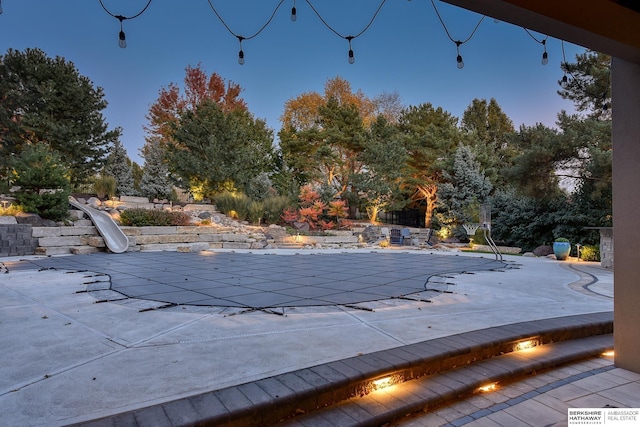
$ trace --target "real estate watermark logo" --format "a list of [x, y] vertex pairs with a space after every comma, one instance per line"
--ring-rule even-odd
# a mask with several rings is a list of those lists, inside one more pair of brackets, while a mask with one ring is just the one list
[[568, 408], [568, 427], [585, 426], [623, 426], [627, 427], [636, 426], [640, 426], [640, 408]]

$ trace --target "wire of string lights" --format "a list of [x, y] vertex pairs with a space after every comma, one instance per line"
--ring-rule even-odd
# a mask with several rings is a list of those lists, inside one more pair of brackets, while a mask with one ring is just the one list
[[478, 22], [469, 36], [464, 40], [455, 40], [451, 35], [435, 4], [434, 0], [431, 0], [431, 3], [439, 20], [445, 31], [448, 37], [456, 46], [457, 57], [456, 58], [457, 68], [461, 70], [464, 66], [463, 58], [460, 53], [460, 46], [468, 42], [474, 36], [480, 25], [486, 16], [482, 16]]
[[544, 39], [539, 40], [526, 28], [522, 27], [527, 34], [535, 41], [538, 43], [542, 44], [544, 49], [542, 56], [542, 60], [541, 61], [542, 65], [547, 65], [548, 63], [548, 54], [546, 48], [546, 42], [548, 38], [548, 35], [544, 37]]
[[151, 3], [152, 0], [148, 0], [147, 4], [144, 7], [140, 12], [132, 16], [127, 17], [120, 15], [116, 15], [109, 11], [104, 4], [102, 0], [98, 0], [100, 4], [106, 13], [115, 18], [119, 20], [120, 24], [120, 29], [118, 39], [119, 46], [122, 48], [126, 48], [127, 45], [126, 40], [126, 36], [123, 29], [123, 20], [129, 20], [137, 18], [145, 12]]
[[372, 17], [368, 23], [360, 32], [355, 35], [350, 35], [346, 36], [342, 34], [332, 27], [321, 15], [313, 5], [310, 0], [305, 0], [306, 2], [324, 25], [331, 31], [339, 37], [344, 39], [348, 41], [349, 48], [348, 55], [348, 60], [350, 64], [355, 63], [355, 58], [354, 53], [352, 47], [352, 40], [356, 39], [365, 33], [371, 26], [375, 20], [383, 6], [386, 2], [386, 0], [382, 0]]
[[[246, 40], [250, 40], [256, 37], [265, 30], [267, 26], [271, 23], [274, 17], [278, 10], [285, 0], [281, 0], [277, 5], [269, 18], [261, 28], [251, 36], [245, 37], [239, 34], [234, 32], [221, 16], [214, 6], [211, 0], [207, 0], [211, 9], [229, 33], [238, 39], [240, 47], [238, 55], [238, 64], [243, 65], [245, 61], [245, 57], [243, 49], [242, 42]], [[293, 10], [292, 8], [292, 21], [294, 15], [295, 5]]]

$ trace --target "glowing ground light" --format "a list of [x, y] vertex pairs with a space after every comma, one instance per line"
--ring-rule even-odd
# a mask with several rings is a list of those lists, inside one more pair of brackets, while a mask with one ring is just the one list
[[514, 351], [519, 351], [528, 350], [538, 346], [539, 342], [535, 339], [528, 339], [530, 340], [526, 340], [518, 342], [514, 347]]
[[403, 375], [392, 375], [390, 376], [382, 377], [375, 380], [371, 381], [370, 386], [370, 391], [380, 390], [400, 383], [404, 381]]
[[609, 350], [611, 351], [606, 351], [602, 353], [602, 356], [607, 357], [613, 357], [615, 354], [614, 350]]
[[486, 393], [496, 391], [498, 387], [497, 384], [498, 383], [492, 383], [478, 388], [478, 391], [482, 393]]

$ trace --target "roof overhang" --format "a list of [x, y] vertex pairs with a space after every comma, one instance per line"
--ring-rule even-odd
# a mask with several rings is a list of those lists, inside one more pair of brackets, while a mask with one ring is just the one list
[[448, 3], [519, 26], [523, 27], [634, 63], [640, 64], [640, 6], [637, 1], [627, 0], [462, 0], [442, 0]]

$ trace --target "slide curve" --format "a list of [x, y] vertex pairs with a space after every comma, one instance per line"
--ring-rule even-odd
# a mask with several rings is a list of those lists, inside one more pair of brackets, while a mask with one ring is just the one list
[[121, 253], [126, 251], [129, 245], [128, 238], [111, 217], [106, 213], [79, 203], [73, 197], [69, 197], [69, 204], [87, 214], [99, 233], [103, 238], [108, 249], [112, 252], [117, 253]]

